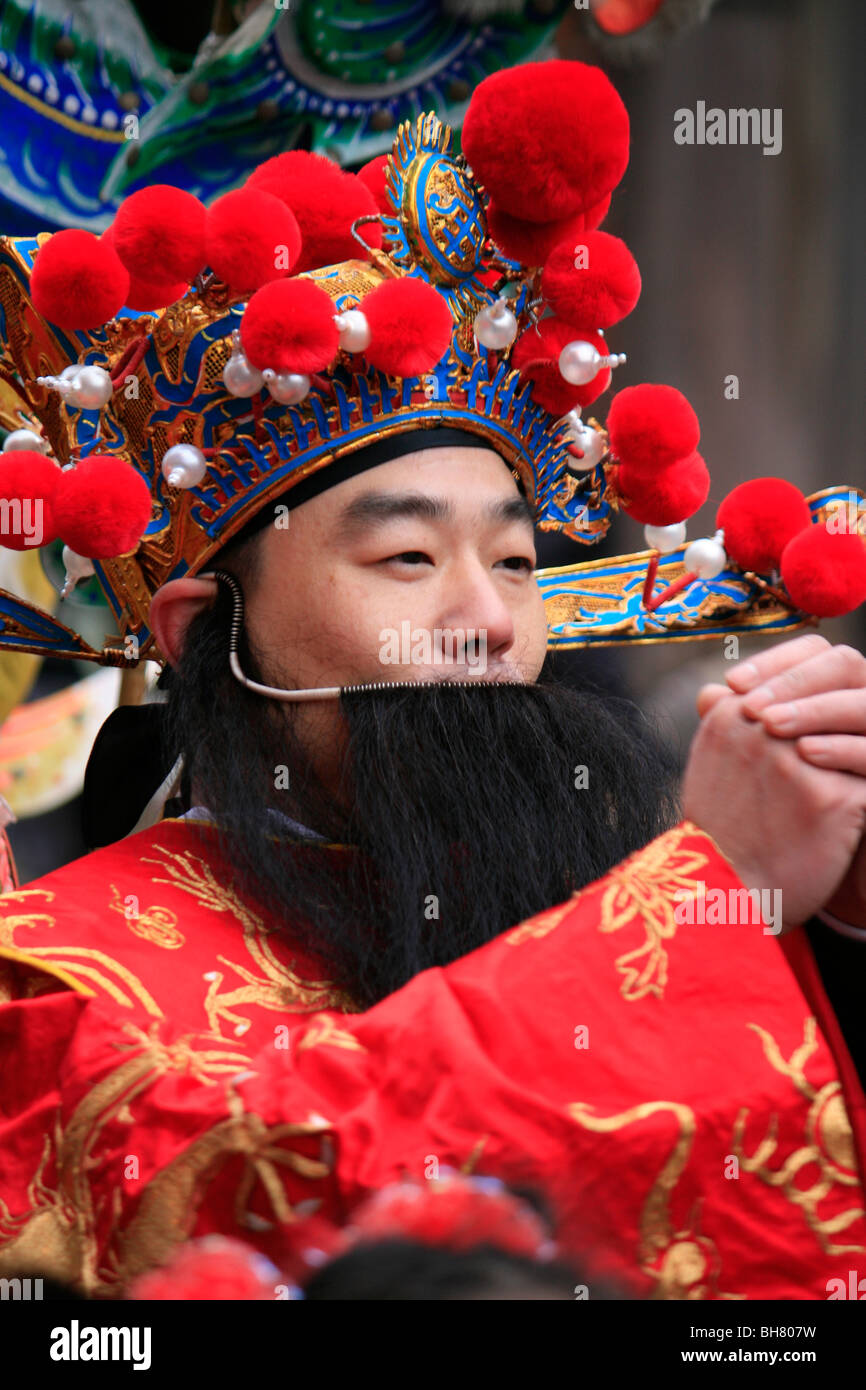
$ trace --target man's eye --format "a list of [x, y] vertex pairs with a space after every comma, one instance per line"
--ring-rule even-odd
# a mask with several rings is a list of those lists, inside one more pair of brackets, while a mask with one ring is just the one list
[[411, 564], [432, 563], [431, 559], [427, 554], [417, 551], [404, 552], [388, 557], [385, 562], [390, 563], [396, 561]]
[[504, 566], [513, 570], [522, 570], [528, 573], [533, 573], [535, 566], [534, 561], [522, 556], [512, 556], [500, 562]]

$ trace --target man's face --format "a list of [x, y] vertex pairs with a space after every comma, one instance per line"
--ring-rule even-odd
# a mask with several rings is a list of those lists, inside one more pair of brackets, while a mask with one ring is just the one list
[[[544, 660], [548, 632], [543, 603], [533, 572], [535, 565], [532, 512], [499, 455], [485, 448], [450, 447], [424, 450], [381, 465], [332, 488], [292, 511], [286, 529], [270, 525], [261, 535], [258, 567], [246, 594], [246, 632], [259, 665], [271, 685], [296, 688], [443, 678], [536, 681]], [[320, 749], [319, 773], [333, 772], [321, 761], [335, 742], [337, 703], [315, 702], [304, 710], [304, 739]]]

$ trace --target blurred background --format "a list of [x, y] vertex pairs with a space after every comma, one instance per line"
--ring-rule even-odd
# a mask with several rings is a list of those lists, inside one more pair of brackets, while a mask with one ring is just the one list
[[[866, 427], [860, 341], [865, 314], [862, 57], [866, 49], [866, 6], [859, 0], [589, 0], [589, 6], [546, 0], [438, 0], [365, 3], [361, 0], [166, 4], [144, 0], [6, 0], [0, 12], [0, 233], [29, 234], [66, 225], [106, 227], [119, 200], [144, 183], [176, 182], [206, 199], [241, 183], [251, 167], [284, 148], [314, 148], [353, 168], [389, 148], [396, 123], [420, 109], [435, 109], [458, 127], [472, 87], [493, 69], [533, 57], [560, 56], [601, 64], [615, 82], [632, 118], [631, 160], [603, 228], [626, 239], [642, 270], [643, 294], [635, 311], [610, 334], [611, 351], [628, 353], [613, 388], [650, 381], [674, 384], [690, 399], [702, 421], [702, 450], [714, 481], [709, 501], [689, 524], [690, 538], [714, 532], [716, 505], [736, 483], [764, 474], [781, 474], [809, 493], [835, 482], [863, 486]], [[0, 790], [18, 817], [8, 832], [23, 883], [84, 852], [78, 792], [94, 732], [120, 696], [117, 674], [4, 653], [0, 662], [0, 694], [6, 719], [0, 731]], [[684, 751], [694, 730], [696, 689], [727, 670], [722, 641], [699, 641], [571, 653], [557, 659], [560, 669], [634, 695]], [[708, 107], [782, 110], [782, 151], [766, 156], [760, 145], [677, 145], [675, 111]], [[592, 558], [644, 549], [642, 526], [620, 517]], [[866, 649], [866, 609], [821, 628], [828, 637]], [[574, 543], [541, 533], [539, 566], [574, 562]], [[133, 140], [119, 133], [130, 115], [141, 124]], [[98, 610], [98, 596], [85, 589], [76, 602]], [[39, 603], [42, 576], [23, 577]], [[738, 378], [738, 399], [726, 399], [725, 383]], [[60, 613], [73, 627], [84, 615]], [[610, 394], [596, 406], [602, 421]]]

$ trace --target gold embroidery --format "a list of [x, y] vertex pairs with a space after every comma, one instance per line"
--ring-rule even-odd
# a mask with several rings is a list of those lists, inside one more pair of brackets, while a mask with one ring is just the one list
[[282, 1012], [314, 1012], [324, 1009], [334, 1009], [344, 1012], [359, 1012], [358, 1008], [345, 992], [334, 987], [330, 980], [306, 981], [279, 960], [268, 943], [269, 929], [258, 915], [242, 901], [232, 887], [220, 884], [207, 861], [189, 851], [174, 852], [158, 845], [153, 847], [165, 860], [143, 857], [142, 862], [154, 864], [167, 871], [169, 877], [152, 879], [192, 894], [202, 906], [214, 911], [232, 913], [242, 925], [244, 945], [263, 974], [258, 975], [221, 955], [217, 957], [219, 962], [237, 973], [246, 983], [221, 993], [224, 973], [214, 970], [206, 974], [209, 985], [204, 1004], [210, 1028], [219, 1034], [221, 1021], [234, 1025], [235, 1036], [242, 1036], [251, 1026], [250, 1019], [235, 1011], [235, 1005], [251, 1004]]
[[[97, 949], [65, 945], [23, 947], [13, 939], [16, 931], [20, 927], [55, 926], [55, 917], [43, 913], [0, 915], [0, 946], [18, 948], [21, 952], [20, 959], [36, 965], [42, 961], [56, 963], [74, 983], [90, 981], [122, 1007], [133, 1008], [136, 1001], [154, 1018], [162, 1018], [162, 1012], [142, 983], [127, 967]], [[53, 891], [42, 889], [23, 889], [2, 894], [4, 904], [12, 901], [26, 903], [34, 897], [41, 897], [50, 903], [56, 897]], [[82, 991], [93, 995], [95, 990], [86, 988]], [[52, 972], [52, 966], [46, 963], [46, 969]]]
[[663, 942], [672, 939], [676, 931], [675, 906], [677, 893], [697, 894], [701, 889], [695, 876], [708, 862], [708, 856], [696, 849], [681, 849], [683, 840], [697, 833], [696, 827], [687, 822], [665, 833], [611, 871], [600, 904], [600, 931], [611, 934], [627, 925], [640, 925], [646, 937], [642, 945], [619, 956], [615, 967], [624, 976], [620, 993], [630, 1003], [651, 994], [661, 999], [667, 982], [668, 958]]
[[621, 1113], [605, 1117], [591, 1114], [595, 1107], [583, 1102], [574, 1103], [567, 1108], [573, 1119], [584, 1128], [595, 1133], [610, 1134], [658, 1113], [669, 1112], [677, 1118], [680, 1134], [646, 1198], [641, 1212], [638, 1257], [641, 1268], [655, 1283], [653, 1299], [698, 1300], [707, 1298], [738, 1299], [740, 1295], [719, 1293], [717, 1285], [721, 1264], [715, 1243], [699, 1233], [696, 1206], [685, 1229], [675, 1232], [670, 1211], [671, 1196], [688, 1162], [696, 1130], [695, 1114], [690, 1107], [674, 1102], [640, 1103]]
[[355, 1051], [366, 1052], [366, 1048], [352, 1033], [339, 1028], [335, 1020], [327, 1014], [312, 1018], [311, 1023], [297, 1043], [296, 1049], [298, 1053], [320, 1045], [328, 1045]]
[[506, 944], [519, 945], [530, 939], [542, 939], [555, 929], [569, 912], [574, 908], [576, 900], [581, 894], [576, 893], [564, 903], [549, 908], [527, 922], [512, 929], [505, 936]]
[[131, 931], [137, 936], [165, 949], [177, 949], [185, 943], [184, 934], [177, 928], [177, 915], [169, 909], [156, 905], [148, 908], [143, 912], [138, 912], [133, 916], [129, 916], [115, 884], [109, 885], [115, 900], [109, 904], [110, 908], [122, 914]]
[[[837, 1187], [860, 1188], [852, 1133], [839, 1080], [833, 1080], [817, 1091], [805, 1076], [805, 1064], [818, 1048], [816, 1019], [810, 1016], [804, 1021], [804, 1040], [786, 1062], [775, 1039], [766, 1030], [753, 1023], [747, 1025], [761, 1040], [765, 1056], [775, 1071], [789, 1078], [796, 1089], [810, 1104], [805, 1126], [805, 1137], [809, 1142], [796, 1149], [774, 1169], [770, 1164], [778, 1148], [778, 1113], [771, 1116], [764, 1136], [750, 1157], [745, 1154], [744, 1139], [749, 1110], [745, 1106], [739, 1111], [733, 1130], [733, 1151], [745, 1172], [754, 1173], [770, 1186], [781, 1188], [787, 1200], [800, 1209], [824, 1252], [831, 1255], [863, 1252], [864, 1244], [836, 1244], [828, 1238], [845, 1230], [866, 1214], [862, 1206], [851, 1207], [833, 1217], [819, 1218], [818, 1205]], [[797, 1185], [798, 1174], [810, 1165], [817, 1167], [819, 1176], [807, 1189]]]

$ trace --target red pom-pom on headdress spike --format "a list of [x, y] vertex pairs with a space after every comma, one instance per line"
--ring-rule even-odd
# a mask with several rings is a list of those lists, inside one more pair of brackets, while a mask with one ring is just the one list
[[746, 570], [765, 573], [778, 569], [783, 551], [790, 540], [812, 522], [806, 499], [795, 485], [781, 478], [765, 477], [750, 480], [734, 488], [722, 502], [717, 512], [716, 525], [724, 531], [725, 550], [738, 566]]
[[587, 212], [580, 211], [568, 217], [540, 223], [516, 218], [505, 212], [491, 198], [486, 211], [489, 234], [496, 245], [506, 256], [528, 267], [544, 265], [553, 248], [561, 242], [570, 240], [575, 243], [589, 231], [595, 229], [606, 216], [611, 200], [609, 195]]
[[31, 279], [31, 298], [36, 311], [51, 323], [65, 330], [85, 330], [99, 327], [114, 317], [127, 302], [130, 278], [113, 245], [85, 230], [67, 229], [55, 233], [36, 253]]
[[630, 477], [666, 468], [694, 453], [700, 440], [700, 425], [696, 414], [684, 395], [675, 388], [666, 385], [643, 384], [621, 390], [611, 401], [606, 422], [612, 455], [628, 467]]
[[432, 370], [447, 350], [451, 340], [453, 321], [446, 302], [433, 287], [420, 279], [407, 277], [387, 280], [363, 298], [359, 307], [366, 317], [370, 333], [370, 342], [364, 354], [371, 365], [388, 374], [405, 377], [424, 374]]
[[[123, 306], [137, 311], [156, 311], [176, 302], [184, 296], [189, 287], [187, 280], [174, 282], [161, 280], [151, 281], [133, 274], [129, 274], [129, 289]], [[102, 233], [100, 240], [111, 244], [113, 240], [112, 226]]]
[[473, 171], [502, 211], [529, 221], [545, 222], [596, 206], [620, 182], [628, 161], [629, 124], [626, 109], [607, 76], [597, 67], [565, 59], [523, 64], [495, 72], [481, 82], [471, 98], [462, 129], [462, 146]]
[[94, 559], [106, 559], [132, 553], [137, 547], [151, 517], [151, 495], [144, 478], [129, 464], [112, 456], [91, 454], [72, 469], [62, 471], [54, 500], [54, 522], [58, 533], [67, 545], [79, 555]]
[[286, 203], [272, 194], [257, 188], [245, 187], [228, 193], [217, 199], [207, 210], [205, 225], [205, 256], [207, 264], [235, 295], [250, 294], [265, 284], [285, 277], [295, 265], [301, 252], [301, 232], [296, 218]]
[[641, 277], [634, 257], [621, 239], [599, 231], [581, 233], [578, 245], [570, 235], [552, 250], [544, 265], [541, 286], [542, 295], [556, 314], [572, 322], [588, 323], [598, 328], [608, 328], [629, 314], [638, 302], [641, 289]]
[[563, 416], [576, 406], [588, 406], [601, 395], [611, 383], [610, 367], [601, 368], [589, 383], [576, 385], [565, 380], [559, 368], [559, 357], [564, 347], [571, 342], [582, 341], [591, 343], [601, 355], [608, 356], [607, 344], [601, 335], [589, 330], [581, 330], [557, 317], [553, 316], [539, 320], [538, 325], [527, 328], [516, 341], [511, 354], [511, 365], [532, 382], [532, 398], [552, 415]]
[[633, 470], [629, 465], [621, 464], [616, 471], [615, 486], [620, 496], [622, 509], [636, 521], [655, 526], [667, 526], [689, 519], [703, 504], [709, 495], [710, 475], [702, 457], [696, 450], [691, 456], [653, 474]]
[[[0, 455], [0, 498], [13, 505], [2, 509], [0, 536], [0, 545], [20, 552], [51, 543], [57, 536], [54, 514], [54, 500], [62, 473], [57, 464], [43, 454], [35, 451], [18, 450]], [[14, 505], [16, 501], [21, 505], [17, 510]]]
[[292, 279], [275, 281], [264, 286], [252, 296], [243, 314], [240, 326], [241, 343], [247, 360], [259, 370], [271, 369], [279, 373], [309, 374], [326, 368], [336, 355], [339, 343], [334, 304], [329, 295], [311, 280]]
[[149, 283], [184, 282], [188, 285], [205, 265], [205, 206], [193, 195], [172, 185], [153, 185], [132, 194], [119, 205], [112, 227], [112, 244], [129, 273]]
[[826, 522], [807, 526], [789, 541], [781, 556], [781, 577], [792, 600], [803, 611], [820, 618], [838, 617], [851, 612], [866, 600], [866, 540], [853, 530], [830, 530]]
[[[296, 217], [302, 235], [302, 251], [294, 271], [298, 274], [354, 258], [365, 259], [364, 249], [351, 233], [352, 224], [358, 217], [378, 214], [376, 201], [368, 186], [356, 175], [346, 172], [326, 157], [306, 151], [290, 151], [273, 157], [254, 170], [244, 186], [266, 191], [286, 203]], [[368, 246], [381, 247], [383, 230], [378, 223], [366, 223], [358, 231]]]
[[389, 164], [389, 156], [384, 154], [375, 157], [362, 166], [357, 172], [357, 176], [368, 188], [373, 195], [378, 209], [384, 214], [393, 216], [393, 208], [386, 192], [387, 184], [387, 172]]

